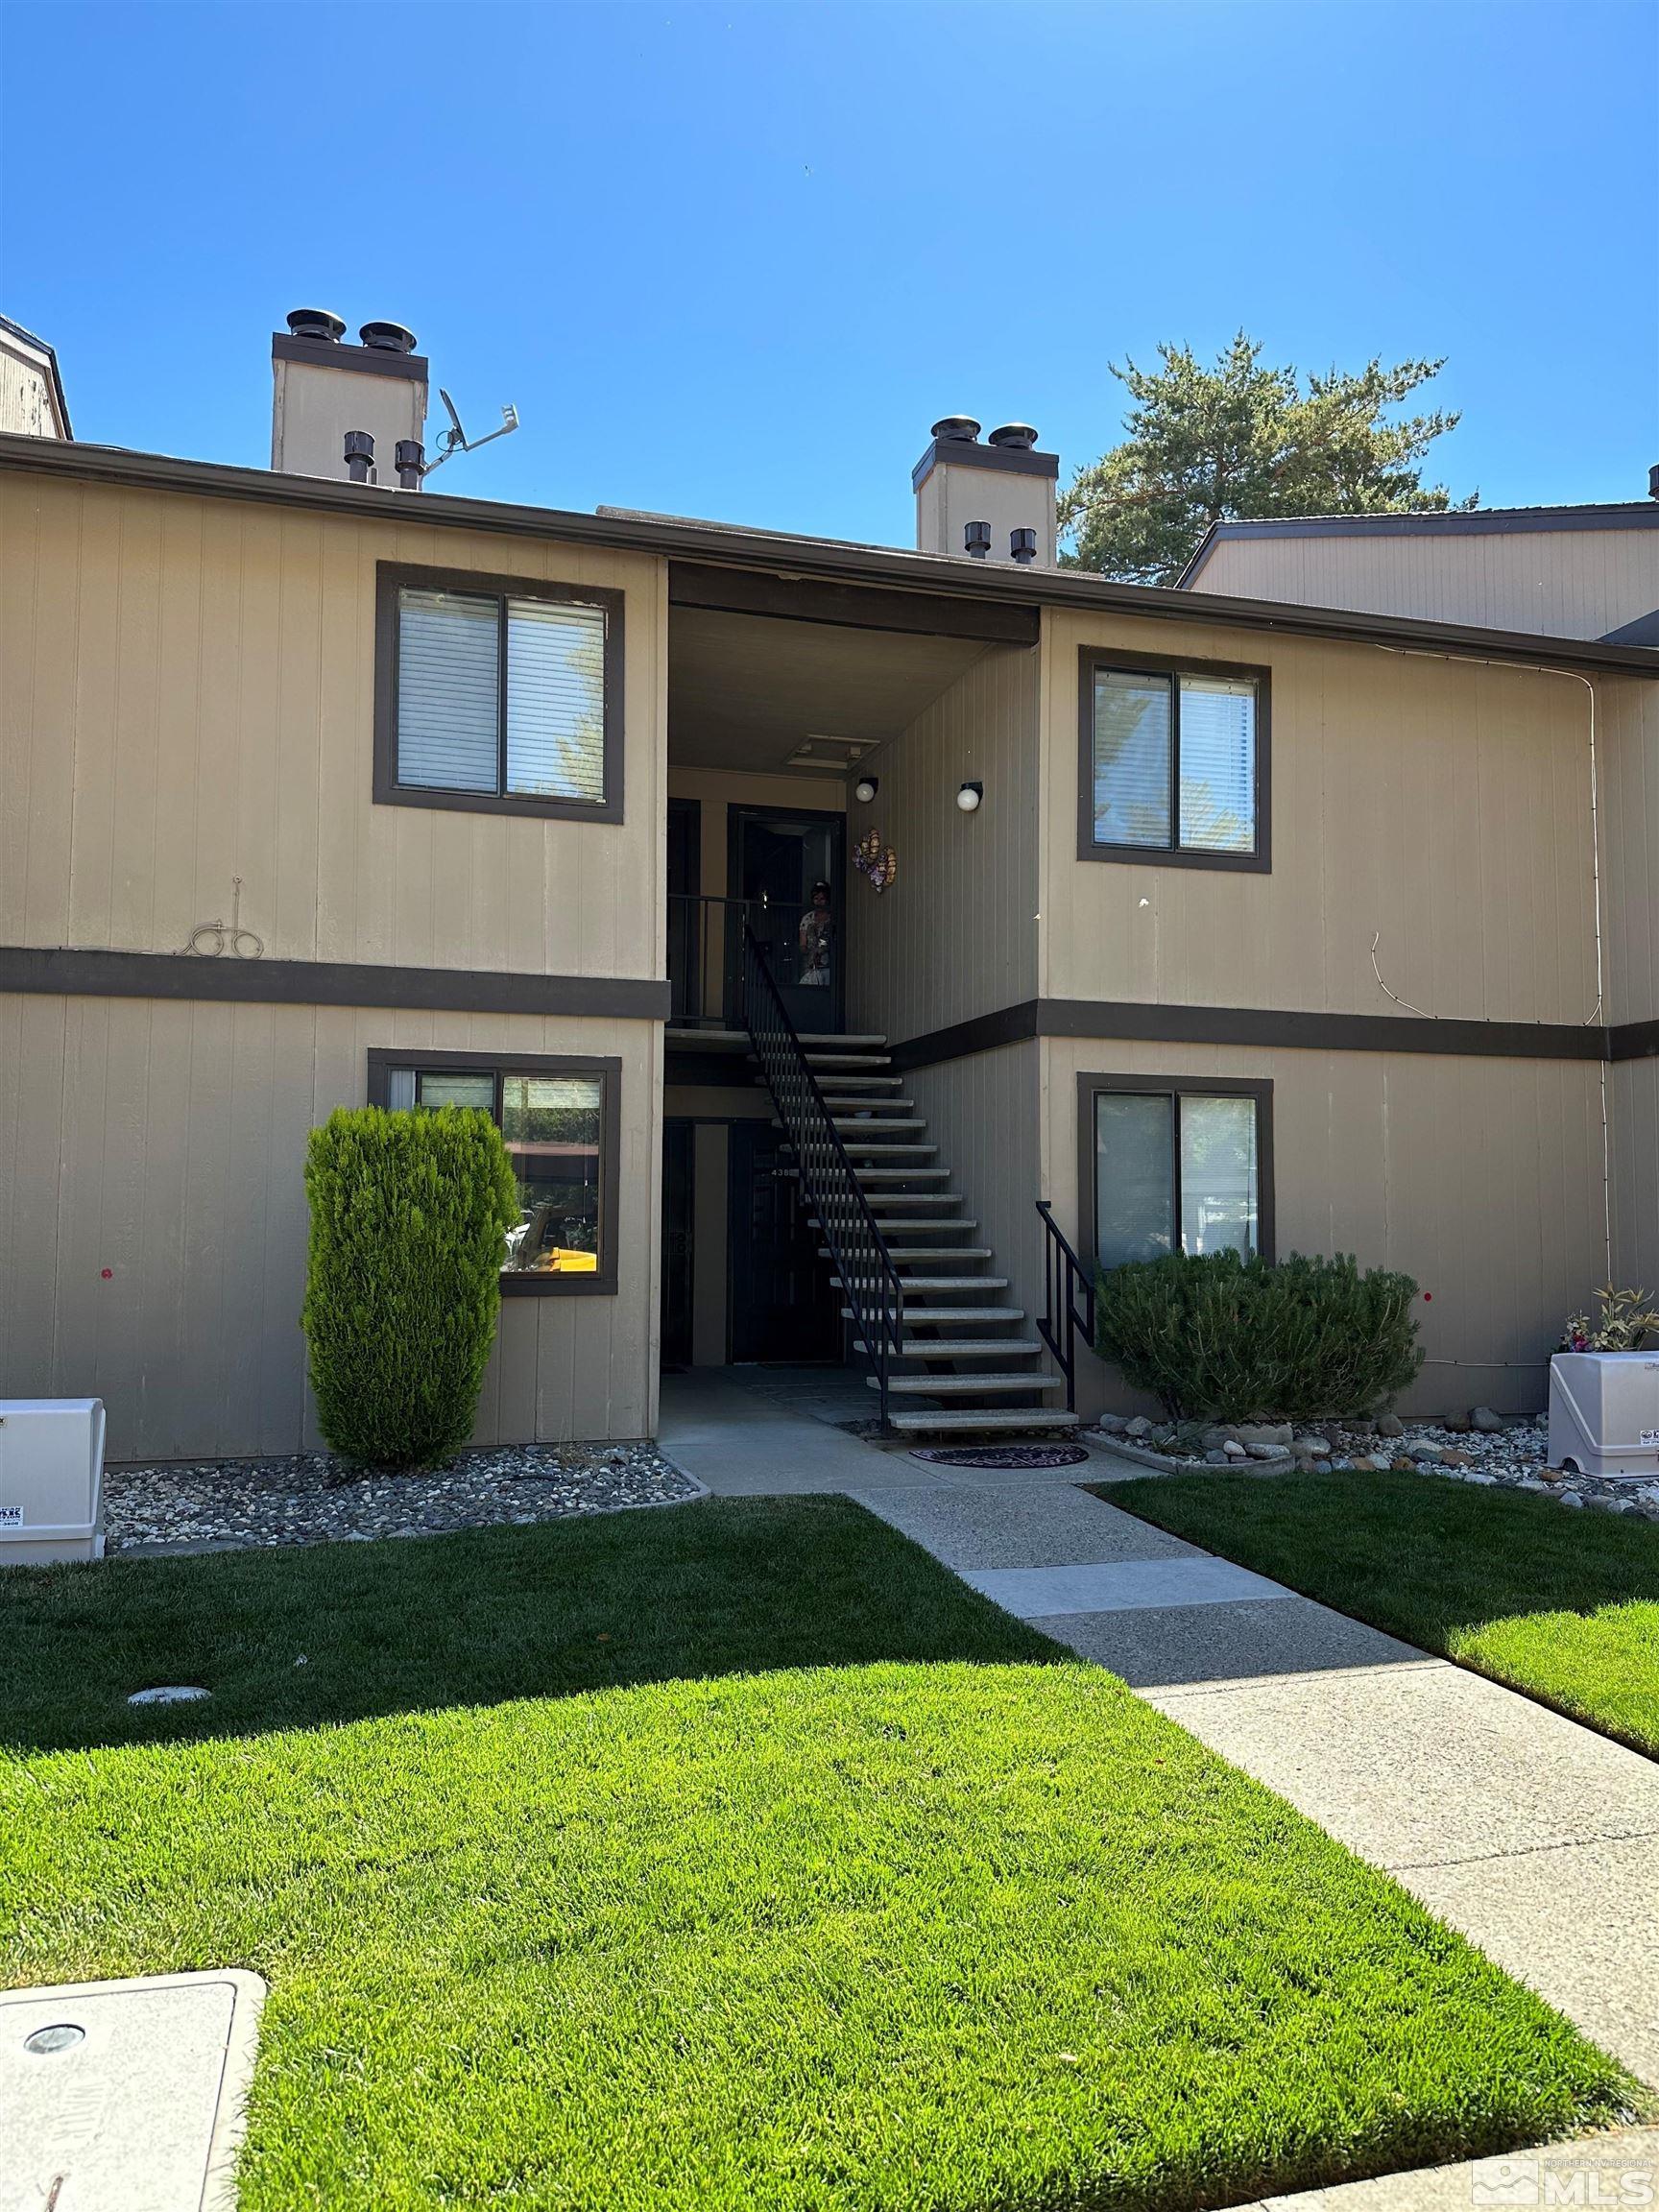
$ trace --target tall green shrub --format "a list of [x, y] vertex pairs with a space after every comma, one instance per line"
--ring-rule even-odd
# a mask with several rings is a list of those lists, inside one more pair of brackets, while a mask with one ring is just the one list
[[1227, 1420], [1358, 1418], [1371, 1414], [1412, 1381], [1422, 1361], [1411, 1308], [1419, 1286], [1407, 1275], [1375, 1268], [1361, 1274], [1353, 1256], [1314, 1257], [1291, 1254], [1277, 1263], [1229, 1251], [1204, 1257], [1172, 1256], [1123, 1265], [1101, 1274], [1097, 1284], [1096, 1350], [1132, 1382], [1155, 1394], [1173, 1417]]
[[520, 1218], [515, 1180], [500, 1133], [487, 1113], [446, 1106], [436, 1111], [338, 1110], [310, 1136], [305, 1173], [310, 1217], [307, 1285], [301, 1316], [322, 1431], [332, 1448], [353, 1459], [375, 1466], [410, 1467], [439, 1460], [468, 1441], [497, 1319], [506, 1231]]

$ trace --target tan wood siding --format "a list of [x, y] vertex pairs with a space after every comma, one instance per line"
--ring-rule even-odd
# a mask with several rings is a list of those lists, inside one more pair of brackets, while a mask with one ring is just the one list
[[1603, 910], [1611, 1019], [1617, 1023], [1659, 1018], [1659, 685], [1599, 676], [1596, 681]]
[[1596, 1016], [1587, 694], [1576, 680], [1341, 643], [1273, 637], [1219, 627], [1182, 633], [1181, 654], [1271, 669], [1271, 874], [1078, 860], [1078, 648], [1144, 649], [1153, 663], [1172, 649], [1166, 625], [1046, 614], [1039, 991], [1048, 997], [1400, 1014], [1372, 973], [1372, 940], [1388, 989], [1436, 1018], [1580, 1023]]
[[1197, 592], [1293, 602], [1553, 636], [1596, 638], [1659, 609], [1659, 530], [1650, 528], [1441, 534], [1429, 532], [1414, 537], [1330, 536], [1219, 540], [1190, 587]]
[[[1077, 1073], [1240, 1077], [1272, 1080], [1278, 1253], [1353, 1251], [1362, 1265], [1405, 1269], [1431, 1295], [1416, 1311], [1429, 1361], [1405, 1406], [1438, 1412], [1480, 1403], [1533, 1411], [1544, 1405], [1547, 1361], [1565, 1316], [1605, 1274], [1599, 1066], [1588, 1063], [1168, 1046], [1118, 1040], [1045, 1040], [1042, 1118], [1045, 1172], [1062, 1227], [1071, 1236], [1079, 1229]], [[1130, 1398], [1115, 1374], [1089, 1360], [1091, 1404], [1128, 1405]]]
[[987, 1271], [1009, 1279], [1008, 1302], [1025, 1309], [1026, 1320], [1014, 1333], [1035, 1334], [1035, 1318], [1042, 1309], [1042, 1234], [1034, 1201], [1047, 1194], [1042, 1177], [1038, 1043], [1034, 1040], [917, 1070], [906, 1077], [906, 1091], [927, 1121], [927, 1141], [938, 1145], [937, 1161], [953, 1168], [950, 1189], [963, 1194], [962, 1215], [981, 1225], [969, 1242], [991, 1246], [996, 1259]]
[[[1037, 658], [1030, 648], [994, 648], [966, 671], [935, 703], [868, 761], [880, 786], [873, 804], [849, 805], [849, 846], [874, 827], [898, 854], [898, 880], [878, 896], [860, 875], [850, 873], [848, 1026], [902, 1040], [1031, 998], [1036, 977]], [[985, 783], [984, 804], [970, 816], [956, 806], [958, 787], [969, 780]]]
[[300, 1327], [307, 1221], [301, 1176], [307, 1133], [337, 1105], [364, 1102], [370, 1046], [621, 1056], [620, 1284], [616, 1296], [508, 1299], [481, 1403], [476, 1442], [644, 1435], [656, 1427], [661, 1027], [653, 1023], [96, 998], [0, 996], [0, 1389], [11, 1395], [102, 1395], [109, 1410], [111, 1458], [291, 1453], [316, 1443]]
[[[14, 473], [0, 477], [0, 943], [180, 951], [198, 923], [229, 915], [233, 878], [242, 878], [241, 919], [274, 957], [652, 978], [662, 974], [663, 746], [666, 722], [666, 567], [654, 558], [422, 528], [412, 499], [408, 520], [314, 516]], [[618, 826], [373, 804], [372, 796], [375, 566], [380, 560], [526, 576], [626, 592], [625, 822]]]

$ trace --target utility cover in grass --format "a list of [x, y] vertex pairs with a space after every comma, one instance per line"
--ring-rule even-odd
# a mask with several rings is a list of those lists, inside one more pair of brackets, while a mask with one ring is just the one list
[[[1566, 2023], [1272, 1794], [1228, 1767], [1100, 1670], [1070, 1662], [846, 1502], [757, 1501], [402, 1546], [166, 1562], [31, 1577], [15, 1650], [45, 1651], [52, 1616], [76, 1622], [90, 1675], [36, 1687], [31, 1740], [91, 1739], [100, 1676], [173, 1652], [173, 1673], [202, 1673], [204, 1637], [222, 1644], [212, 1704], [134, 1713], [112, 1695], [105, 1748], [33, 1751], [0, 1782], [0, 1949], [10, 1980], [73, 1979], [234, 1958], [270, 1981], [243, 2172], [244, 2212], [469, 2205], [642, 2212], [932, 2212], [1214, 2204], [1580, 2131], [1638, 2108], [1641, 2093]], [[495, 1703], [504, 1671], [540, 1694]], [[260, 1732], [259, 1688], [289, 1726]]]

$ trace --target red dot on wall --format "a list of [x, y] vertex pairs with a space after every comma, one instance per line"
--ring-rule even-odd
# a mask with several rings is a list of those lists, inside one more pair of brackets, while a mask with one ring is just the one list
[[1431, 1302], [1432, 1292], [1425, 1290], [1423, 1294], [1424, 1302]]
[[104, 1267], [101, 1271], [101, 1278], [107, 1281], [112, 1279], [112, 1269], [108, 1267]]

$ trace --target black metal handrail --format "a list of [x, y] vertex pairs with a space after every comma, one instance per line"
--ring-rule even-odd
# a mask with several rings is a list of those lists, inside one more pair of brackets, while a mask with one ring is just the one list
[[670, 1021], [684, 1024], [741, 1026], [742, 924], [766, 910], [767, 902], [696, 894], [669, 893], [667, 897], [667, 935], [666, 967], [670, 989]]
[[1076, 1337], [1080, 1329], [1093, 1351], [1095, 1339], [1095, 1290], [1093, 1271], [1087, 1268], [1053, 1219], [1050, 1202], [1039, 1199], [1035, 1205], [1045, 1228], [1045, 1312], [1038, 1322], [1039, 1334], [1054, 1357], [1066, 1382], [1068, 1411], [1075, 1411]]
[[745, 917], [743, 928], [745, 1021], [775, 1111], [793, 1149], [804, 1194], [823, 1231], [876, 1382], [881, 1426], [886, 1430], [893, 1362], [902, 1356], [904, 1323], [903, 1295], [901, 1278], [820, 1089], [758, 940]]

